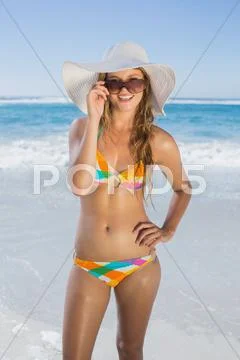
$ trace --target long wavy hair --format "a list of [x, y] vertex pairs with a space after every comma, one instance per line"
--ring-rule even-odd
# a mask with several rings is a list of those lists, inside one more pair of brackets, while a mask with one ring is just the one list
[[[134, 120], [133, 127], [130, 135], [129, 146], [129, 151], [135, 162], [139, 162], [141, 159], [144, 164], [144, 171], [142, 193], [145, 202], [146, 201], [145, 196], [146, 185], [148, 185], [150, 189], [149, 195], [152, 189], [152, 164], [154, 163], [152, 157], [152, 152], [150, 144], [150, 140], [152, 135], [153, 130], [153, 126], [154, 116], [152, 110], [152, 102], [151, 98], [152, 92], [151, 88], [150, 79], [143, 67], [137, 67], [143, 74], [144, 78], [146, 82], [146, 88], [144, 89], [142, 98], [136, 110]], [[99, 123], [100, 127], [107, 131], [110, 127], [111, 121], [111, 104], [109, 100], [107, 100], [104, 106], [104, 110]], [[99, 73], [98, 79], [97, 81], [105, 80], [107, 76], [107, 73]], [[153, 208], [154, 206], [152, 202]]]

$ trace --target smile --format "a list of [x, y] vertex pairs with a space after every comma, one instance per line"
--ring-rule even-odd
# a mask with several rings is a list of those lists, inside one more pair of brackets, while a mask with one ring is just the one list
[[118, 96], [119, 100], [122, 102], [126, 102], [130, 101], [133, 97], [133, 95], [131, 96]]

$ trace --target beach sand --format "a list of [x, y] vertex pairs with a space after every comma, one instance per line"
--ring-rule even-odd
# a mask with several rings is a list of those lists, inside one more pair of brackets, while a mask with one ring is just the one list
[[[239, 242], [239, 170], [210, 170], [205, 174], [208, 181], [208, 187], [204, 194], [193, 196], [186, 213], [172, 241], [166, 244], [157, 244], [157, 253], [161, 264], [162, 276], [159, 291], [154, 305], [145, 340], [144, 359], [149, 360], [194, 360], [233, 360], [237, 358], [233, 350], [226, 341], [225, 337], [240, 354], [240, 325]], [[31, 170], [17, 172], [5, 170], [1, 175], [2, 190], [0, 196], [1, 204], [0, 215], [3, 222], [1, 229], [1, 258], [0, 281], [1, 285], [0, 304], [0, 357], [11, 342], [7, 353], [0, 359], [9, 360], [40, 360], [61, 359], [61, 334], [64, 298], [67, 279], [72, 264], [71, 254], [64, 265], [67, 255], [71, 252], [79, 208], [79, 200], [67, 190], [64, 175], [55, 187], [44, 189], [40, 195], [33, 195], [33, 174]], [[111, 300], [98, 335], [93, 354], [93, 360], [118, 360], [115, 344], [117, 317], [113, 292]], [[147, 211], [152, 221], [161, 226], [165, 217], [171, 194], [153, 196], [156, 213], [148, 201]], [[17, 333], [30, 311], [31, 314], [23, 329]], [[200, 296], [214, 320], [209, 315], [199, 299]], [[220, 326], [225, 335], [221, 333], [216, 323]]]

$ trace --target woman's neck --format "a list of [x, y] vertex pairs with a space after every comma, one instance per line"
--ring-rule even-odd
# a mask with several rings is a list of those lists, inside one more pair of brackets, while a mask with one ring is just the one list
[[111, 115], [111, 128], [112, 128], [118, 132], [124, 131], [128, 131], [132, 129], [134, 123], [134, 119], [135, 113], [134, 114], [131, 112], [120, 112], [114, 111]]

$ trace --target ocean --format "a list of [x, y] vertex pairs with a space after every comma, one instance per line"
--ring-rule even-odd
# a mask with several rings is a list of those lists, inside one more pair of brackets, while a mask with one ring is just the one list
[[[166, 360], [179, 359], [234, 360], [240, 352], [240, 289], [238, 276], [239, 271], [240, 149], [240, 99], [176, 99], [165, 106], [166, 117], [156, 117], [155, 123], [170, 133], [178, 144], [183, 164], [196, 191], [173, 240], [164, 246], [158, 245], [157, 249], [163, 273], [158, 296], [153, 309], [145, 344], [145, 360], [158, 360], [163, 356]], [[79, 199], [71, 194], [66, 183], [66, 173], [68, 162], [68, 130], [73, 119], [84, 116], [76, 106], [59, 97], [0, 97], [0, 215], [1, 219], [0, 256], [0, 360], [44, 360], [61, 359], [61, 334], [64, 296], [67, 278], [71, 267], [71, 252], [79, 208]], [[118, 359], [115, 347], [116, 309], [112, 298], [97, 339], [93, 360]], [[161, 224], [164, 219], [171, 193], [153, 195], [156, 212], [150, 206], [146, 209], [154, 222]], [[164, 179], [157, 170], [154, 177], [155, 186]], [[40, 181], [35, 180], [39, 169], [43, 170]], [[202, 305], [193, 288], [194, 288], [208, 309]]]
[[[84, 116], [75, 106], [66, 102], [65, 98], [0, 98], [1, 162], [1, 168], [13, 168], [26, 167], [40, 162], [54, 164], [58, 166], [65, 166], [68, 160], [67, 147], [67, 134], [70, 123], [74, 118]], [[176, 100], [172, 103], [166, 105], [167, 118], [160, 117], [155, 120], [157, 124], [172, 134], [180, 147], [184, 161], [192, 163], [201, 163], [207, 166], [240, 167], [239, 145], [240, 133], [240, 100], [187, 100]]]

